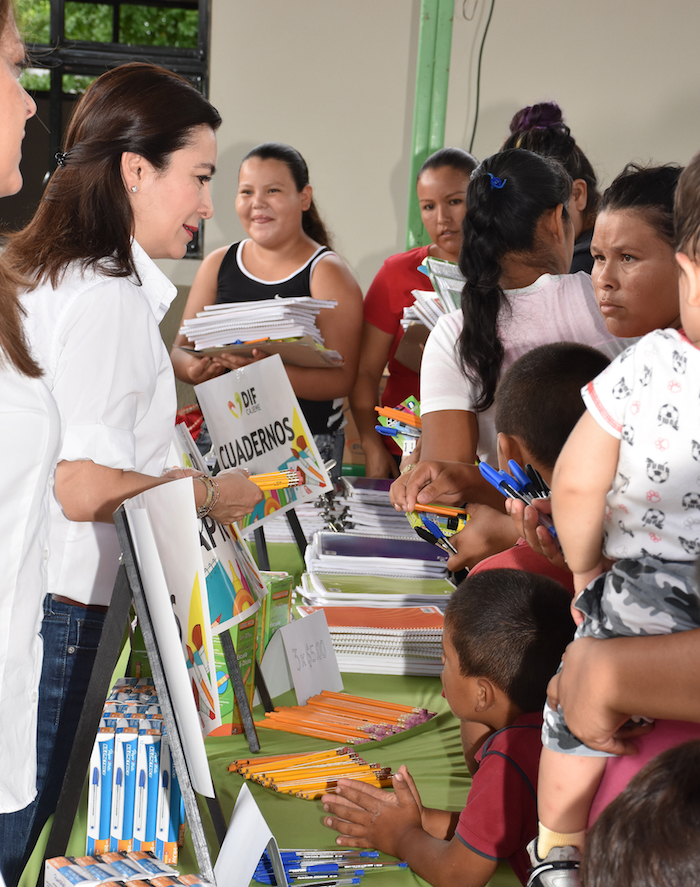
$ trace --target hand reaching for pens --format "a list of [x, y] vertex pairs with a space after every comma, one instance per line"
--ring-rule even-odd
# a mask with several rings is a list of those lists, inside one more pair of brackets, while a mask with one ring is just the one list
[[539, 523], [539, 513], [551, 516], [551, 499], [534, 499], [531, 505], [527, 505], [518, 499], [506, 499], [505, 504], [506, 510], [510, 516], [520, 537], [524, 538], [533, 550], [545, 557], [554, 565], [563, 569], [569, 569], [558, 545], [546, 527]]
[[395, 775], [393, 781], [394, 789], [393, 793], [357, 781], [342, 779], [338, 781], [336, 793], [323, 795], [322, 800], [324, 810], [334, 815], [323, 818], [324, 824], [340, 833], [335, 843], [342, 846], [373, 848], [401, 859], [405, 858], [404, 849], [412, 831], [421, 828], [422, 809], [417, 791], [408, 771], [402, 766]]

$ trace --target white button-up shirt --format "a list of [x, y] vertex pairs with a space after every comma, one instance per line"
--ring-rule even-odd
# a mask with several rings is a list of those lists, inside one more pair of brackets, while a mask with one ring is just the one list
[[6, 363], [0, 363], [0, 425], [2, 436], [0, 467], [0, 813], [14, 812], [27, 806], [36, 796], [36, 750], [38, 691], [42, 662], [42, 640], [40, 634], [47, 580], [46, 572], [49, 531], [49, 505], [60, 440], [60, 418], [55, 404], [43, 380], [27, 378]]
[[[57, 287], [44, 283], [21, 299], [27, 312], [26, 328], [33, 355], [45, 371], [45, 379], [60, 410], [65, 434], [58, 461], [89, 460], [107, 467], [158, 476], [163, 472], [172, 436], [176, 407], [174, 373], [158, 327], [177, 290], [136, 242], [132, 243], [134, 260], [142, 285], [129, 278], [117, 278], [71, 265]], [[49, 570], [49, 592], [89, 604], [108, 605], [118, 569], [119, 544], [112, 524], [68, 521], [54, 495], [51, 505], [51, 526]]]

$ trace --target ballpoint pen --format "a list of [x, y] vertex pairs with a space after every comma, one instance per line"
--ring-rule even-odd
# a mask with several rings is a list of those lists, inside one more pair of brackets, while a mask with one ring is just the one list
[[[523, 501], [527, 505], [532, 504], [533, 500], [540, 496], [533, 496], [530, 492], [520, 489], [518, 480], [510, 476], [505, 472], [498, 472], [485, 462], [479, 462], [479, 471], [485, 479], [505, 496]], [[538, 522], [546, 528], [556, 541], [557, 536], [552, 519], [538, 510]], [[504, 480], [503, 474], [510, 480]], [[529, 477], [527, 485], [531, 485]]]

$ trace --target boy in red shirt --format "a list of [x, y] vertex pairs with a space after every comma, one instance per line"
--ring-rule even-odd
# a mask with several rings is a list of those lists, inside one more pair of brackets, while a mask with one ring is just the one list
[[422, 807], [416, 786], [404, 765], [394, 777], [394, 794], [348, 780], [339, 780], [337, 794], [323, 796], [324, 809], [333, 815], [324, 818], [324, 824], [341, 832], [335, 843], [349, 846], [372, 847], [407, 861], [412, 870], [435, 887], [483, 887], [494, 874], [499, 862], [507, 860], [523, 884], [526, 880], [529, 862], [525, 848], [537, 830], [536, 787], [541, 741], [541, 709], [548, 683], [573, 632], [569, 594], [554, 580], [517, 570], [491, 570], [465, 580], [454, 593], [446, 610], [443, 640], [444, 666], [442, 676], [444, 694], [455, 716], [462, 721], [484, 725], [492, 733], [476, 757], [479, 764], [462, 814]]

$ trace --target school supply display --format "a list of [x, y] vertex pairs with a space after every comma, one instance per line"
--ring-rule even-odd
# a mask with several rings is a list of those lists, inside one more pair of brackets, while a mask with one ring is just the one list
[[323, 793], [334, 792], [339, 778], [353, 779], [381, 787], [391, 786], [391, 768], [382, 768], [378, 763], [368, 763], [349, 747], [345, 746], [326, 751], [315, 753], [300, 753], [236, 760], [229, 767], [229, 771], [238, 772], [247, 779], [280, 793], [291, 794], [304, 799], [318, 799]]
[[201, 356], [229, 353], [252, 357], [254, 349], [269, 354], [279, 354], [284, 363], [301, 366], [342, 366], [343, 359], [339, 352], [323, 348], [323, 339], [317, 327], [316, 320], [321, 311], [336, 308], [337, 302], [306, 297], [293, 297], [268, 300], [209, 305], [194, 318], [184, 321], [180, 333], [192, 341], [194, 347], [183, 349]]
[[121, 678], [115, 684], [106, 702], [90, 760], [88, 788], [87, 854], [98, 854], [136, 850], [153, 852], [164, 863], [177, 863], [178, 849], [184, 838], [184, 805], [170, 754], [168, 740], [152, 679]]
[[[524, 470], [515, 460], [509, 460], [508, 465], [511, 472], [497, 471], [485, 462], [479, 463], [479, 470], [482, 475], [493, 487], [501, 492], [507, 498], [518, 499], [530, 505], [534, 499], [550, 497], [550, 489], [538, 471], [528, 464]], [[556, 542], [557, 536], [553, 522], [549, 516], [538, 511], [538, 522], [547, 529]]]
[[374, 740], [378, 741], [426, 722], [436, 716], [435, 712], [394, 703], [329, 691], [324, 691], [320, 694], [309, 698], [304, 706], [276, 707], [274, 711], [267, 712], [264, 719], [255, 723], [256, 727], [315, 737], [352, 745]]
[[440, 675], [442, 668], [443, 612], [435, 606], [390, 608], [338, 607], [324, 607], [301, 605], [296, 608], [303, 617], [322, 609], [325, 615], [338, 665], [342, 672], [361, 673], [420, 675]]
[[196, 394], [209, 428], [218, 462], [222, 469], [241, 467], [247, 469], [252, 475], [292, 471], [304, 480], [296, 486], [264, 489], [264, 501], [238, 523], [240, 530], [260, 526], [304, 501], [314, 499], [332, 490], [333, 486], [279, 356], [272, 356], [196, 386]]
[[375, 407], [379, 417], [375, 430], [382, 435], [392, 437], [396, 443], [401, 449], [404, 456], [410, 455], [415, 449], [421, 434], [420, 403], [415, 397], [410, 396], [395, 408]]
[[425, 542], [387, 537], [327, 532], [320, 532], [315, 534], [305, 553], [306, 572], [395, 577], [444, 579], [447, 574], [446, 563], [448, 555], [438, 548]]

